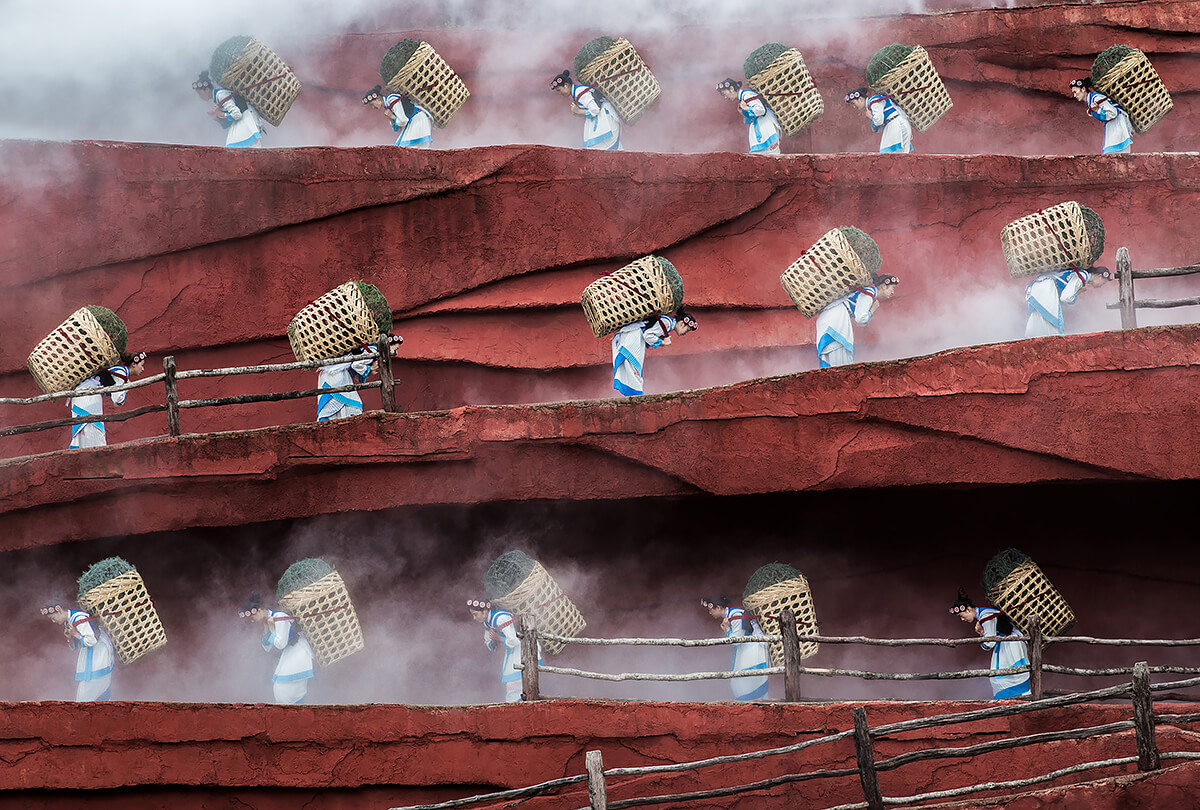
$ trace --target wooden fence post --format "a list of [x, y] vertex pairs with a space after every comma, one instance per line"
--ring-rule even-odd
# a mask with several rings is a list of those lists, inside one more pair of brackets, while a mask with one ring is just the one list
[[531, 617], [521, 617], [521, 623], [522, 697], [522, 701], [535, 701], [540, 699], [539, 689], [538, 654], [538, 637], [535, 620]]
[[785, 608], [780, 612], [779, 627], [782, 638], [785, 674], [785, 701], [792, 702], [797, 702], [801, 700], [801, 693], [800, 674], [802, 666], [801, 661], [797, 625], [793, 612], [789, 608]]
[[1147, 662], [1139, 662], [1134, 665], [1132, 688], [1132, 698], [1138, 758], [1138, 771], [1150, 771], [1159, 769], [1161, 764], [1160, 757], [1155, 738], [1155, 722], [1150, 685], [1150, 675]]
[[854, 737], [856, 756], [861, 783], [869, 810], [883, 810], [883, 800], [878, 782], [872, 742], [864, 708], [860, 706], [853, 709], [854, 723]]
[[586, 752], [586, 762], [588, 793], [591, 810], [607, 810], [607, 804], [606, 785], [603, 770], [602, 753], [598, 750]]
[[1133, 280], [1131, 261], [1127, 247], [1122, 247], [1117, 250], [1116, 261], [1116, 270], [1118, 274], [1121, 323], [1122, 329], [1132, 329], [1137, 327]]
[[168, 356], [163, 359], [166, 395], [167, 415], [169, 435], [176, 438], [181, 434], [179, 401], [176, 377], [176, 364], [174, 356]]
[[392, 413], [397, 412], [395, 400], [394, 381], [391, 362], [391, 354], [388, 336], [380, 334], [377, 339], [376, 347], [379, 354], [379, 371], [381, 382], [381, 404], [384, 411]]
[[1044, 696], [1042, 676], [1042, 632], [1039, 615], [1035, 613], [1028, 617], [1028, 634], [1031, 638], [1028, 649], [1028, 662], [1030, 666], [1030, 688], [1032, 699], [1039, 700]]

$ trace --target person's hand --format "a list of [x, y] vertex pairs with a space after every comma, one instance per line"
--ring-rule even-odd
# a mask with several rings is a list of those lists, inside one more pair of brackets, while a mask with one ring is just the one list
[[726, 618], [722, 620], [721, 627], [723, 632], [728, 633], [731, 627], [730, 620]]
[[668, 335], [667, 337], [664, 337], [662, 341], [662, 345], [670, 345], [671, 343], [671, 339]]
[[980, 636], [984, 636], [984, 630], [982, 624], [978, 621], [976, 621], [974, 627], [976, 633]]
[[572, 104], [571, 110], [573, 115], [582, 116], [586, 116], [586, 111], [582, 108], [577, 105]]

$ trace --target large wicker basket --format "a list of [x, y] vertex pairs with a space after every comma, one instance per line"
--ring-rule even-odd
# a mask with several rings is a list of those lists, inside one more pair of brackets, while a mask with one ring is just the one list
[[807, 251], [788, 267], [780, 277], [782, 285], [794, 303], [808, 319], [813, 317], [829, 304], [844, 296], [856, 286], [864, 286], [871, 283], [871, 275], [864, 264], [840, 230], [836, 228], [826, 233]]
[[[782, 610], [790, 608], [796, 620], [798, 634], [801, 638], [800, 649], [801, 660], [810, 658], [818, 652], [819, 646], [818, 642], [805, 642], [802, 637], [820, 635], [815, 615], [815, 607], [807, 579], [803, 575], [766, 587], [744, 598], [743, 604], [746, 611], [756, 616], [764, 632], [769, 635], [778, 635], [781, 631], [779, 617]], [[772, 666], [784, 666], [783, 646], [781, 641], [773, 641], [768, 644]]]
[[37, 345], [27, 358], [27, 367], [44, 392], [49, 393], [71, 390], [99, 370], [113, 366], [120, 361], [120, 353], [92, 313], [85, 306], [75, 312]]
[[218, 81], [220, 85], [245, 97], [263, 119], [275, 126], [279, 126], [301, 90], [301, 84], [290, 67], [270, 49], [256, 39], [251, 39], [242, 52]]
[[1135, 131], [1140, 134], [1146, 133], [1173, 109], [1173, 102], [1168, 91], [1144, 53], [1134, 49], [1096, 82], [1096, 89], [1112, 98], [1128, 113]]
[[912, 52], [896, 66], [882, 76], [873, 88], [891, 96], [909, 118], [913, 127], [922, 132], [928, 129], [952, 107], [953, 103], [943, 81], [930, 60], [927, 52], [917, 45]]
[[350, 350], [376, 341], [378, 329], [362, 294], [354, 282], [347, 282], [322, 296], [303, 308], [288, 325], [288, 338], [297, 361], [318, 360], [341, 356]]
[[[521, 584], [507, 595], [493, 600], [496, 605], [513, 613], [517, 617], [526, 616], [534, 619], [539, 633], [547, 633], [567, 637], [577, 636], [587, 625], [579, 610], [540, 563], [535, 563], [534, 568]], [[548, 655], [557, 655], [566, 647], [566, 642], [542, 640], [541, 650]]]
[[139, 573], [134, 568], [90, 589], [79, 598], [80, 605], [97, 619], [110, 636], [120, 661], [126, 665], [167, 643], [165, 631]]
[[578, 74], [579, 81], [585, 84], [598, 86], [603, 96], [612, 103], [623, 122], [630, 124], [635, 123], [661, 95], [661, 88], [657, 80], [627, 39], [619, 37], [611, 46], [586, 65]]
[[340, 574], [334, 571], [309, 585], [295, 590], [280, 599], [282, 608], [296, 618], [302, 631], [312, 646], [319, 666], [328, 666], [363, 649], [365, 645], [356, 613]]
[[1020, 630], [1026, 631], [1029, 617], [1035, 613], [1039, 616], [1042, 633], [1048, 636], [1060, 635], [1068, 631], [1075, 625], [1076, 617], [1066, 601], [1050, 582], [1034, 561], [1028, 560], [1017, 567], [995, 586], [988, 595], [989, 600], [1009, 617]]
[[657, 313], [669, 313], [675, 309], [673, 295], [665, 272], [653, 256], [646, 256], [592, 282], [583, 291], [581, 302], [586, 316], [595, 336], [600, 337], [610, 334], [627, 325]]
[[1069, 268], [1085, 268], [1091, 266], [1091, 247], [1080, 205], [1074, 201], [1068, 201], [1023, 217], [1008, 224], [1001, 230], [1001, 243], [1011, 276], [1017, 278]]
[[766, 103], [774, 112], [785, 135], [795, 135], [824, 112], [824, 102], [812, 79], [799, 51], [789, 48], [758, 73], [747, 79], [747, 84], [763, 96]]
[[410, 96], [419, 106], [430, 114], [436, 126], [444, 127], [463, 104], [470, 94], [465, 84], [459, 76], [427, 42], [422, 41], [413, 54], [387, 84], [386, 89], [392, 92]]

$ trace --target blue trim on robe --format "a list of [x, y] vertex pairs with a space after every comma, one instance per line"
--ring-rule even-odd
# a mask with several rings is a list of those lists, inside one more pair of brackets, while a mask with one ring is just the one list
[[[1029, 309], [1030, 314], [1039, 314], [1049, 323], [1056, 328], [1059, 334], [1065, 334], [1065, 319], [1061, 314], [1057, 317], [1050, 313], [1045, 308], [1032, 294], [1028, 299]], [[1060, 295], [1062, 288], [1059, 286]]]
[[273, 675], [272, 680], [278, 683], [287, 683], [314, 678], [314, 670], [310, 668], [309, 670], [289, 675]]
[[[1004, 689], [994, 695], [993, 699], [1004, 699], [1022, 696], [1030, 692], [1029, 680], [1027, 680]], [[1020, 663], [1013, 665], [1015, 666], [1026, 665], [1024, 658]]]
[[397, 141], [395, 145], [400, 146], [414, 146], [426, 143], [431, 143], [433, 139], [432, 134], [413, 140], [404, 141], [403, 133]]
[[226, 148], [244, 148], [252, 145], [262, 137], [261, 131], [257, 131], [250, 137], [238, 142], [226, 144]]
[[902, 141], [887, 147], [883, 147], [878, 151], [881, 153], [889, 153], [904, 152], [904, 147]]
[[854, 356], [854, 345], [839, 333], [832, 329], [827, 329], [820, 337], [817, 348], [819, 357], [822, 363], [821, 367], [830, 367], [824, 360], [822, 356], [827, 348], [832, 344], [836, 342], [843, 346], [850, 354], [852, 360]]
[[[339, 402], [343, 405], [358, 409], [361, 414], [363, 407], [363, 403], [359, 400], [350, 399], [345, 392], [338, 392], [336, 393], [319, 395], [317, 404], [318, 410], [318, 421], [328, 421], [331, 417], [319, 415], [331, 399]], [[321, 388], [334, 388], [326, 382], [322, 384]], [[354, 376], [353, 371], [351, 371], [351, 376]]]
[[614, 361], [614, 374], [624, 362], [628, 362], [639, 375], [643, 375], [643, 369], [642, 365], [630, 351], [625, 346], [621, 346], [618, 351], [618, 355], [616, 361]]
[[736, 697], [736, 700], [743, 701], [749, 701], [767, 697], [768, 687], [768, 683], [763, 683], [761, 686], [751, 692], [739, 697]]
[[[609, 139], [613, 137], [614, 133], [610, 130], [609, 131], [599, 136], [591, 138], [585, 138], [583, 144], [585, 148], [588, 148]], [[595, 120], [591, 116], [587, 116], [589, 120]]]
[[105, 701], [112, 701], [111, 690], [111, 686], [103, 692], [100, 695], [93, 699], [94, 702]]
[[1102, 154], [1107, 154], [1120, 153], [1132, 147], [1132, 138], [1127, 138], [1126, 140], [1119, 144], [1103, 148]]
[[[101, 433], [106, 433], [104, 422], [92, 422], [73, 425], [71, 435], [73, 440], [82, 430], [85, 427], [89, 424], [96, 426]], [[80, 417], [96, 415], [72, 403], [72, 413], [73, 417]]]

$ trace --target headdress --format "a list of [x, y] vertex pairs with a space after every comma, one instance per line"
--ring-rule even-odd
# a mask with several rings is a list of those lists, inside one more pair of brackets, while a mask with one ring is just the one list
[[477, 599], [467, 599], [467, 607], [472, 610], [477, 610], [484, 611], [492, 609], [492, 604], [490, 601]]
[[867, 92], [866, 88], [856, 88], [846, 93], [844, 97], [844, 102], [849, 103], [856, 99], [863, 98], [866, 96]]
[[262, 607], [262, 601], [261, 594], [257, 591], [253, 591], [245, 602], [239, 612], [239, 617], [246, 618], [256, 615]]
[[1074, 79], [1070, 81], [1069, 87], [1076, 87], [1085, 88], [1086, 86], [1084, 80], [1080, 79]]
[[684, 323], [692, 330], [698, 329], [698, 321], [693, 315], [685, 310], [680, 306], [676, 311], [675, 316], [677, 321]]
[[728, 607], [730, 603], [728, 596], [710, 596], [701, 598], [701, 605], [707, 609], [712, 609], [720, 607]]
[[199, 75], [198, 79], [192, 83], [193, 90], [212, 90], [213, 84], [207, 71], [202, 71]]
[[44, 616], [51, 615], [58, 607], [64, 607], [64, 600], [60, 597], [56, 595], [55, 597], [46, 601], [41, 608], [41, 614]]
[[560, 87], [571, 83], [571, 79], [569, 70], [563, 70], [560, 74], [556, 75], [552, 80], [549, 86], [551, 90], [556, 90]]
[[374, 100], [382, 97], [382, 85], [376, 85], [371, 89], [369, 90], [363, 95], [362, 102], [365, 106]]
[[974, 610], [975, 606], [967, 594], [965, 588], [960, 587], [958, 593], [957, 599], [951, 607], [949, 612], [956, 615], [969, 610]]
[[717, 84], [716, 88], [719, 92], [727, 89], [736, 91], [740, 89], [743, 83], [732, 78], [726, 78]]
[[889, 274], [884, 274], [877, 276], [875, 283], [879, 285], [897, 285], [900, 283], [897, 276]]

